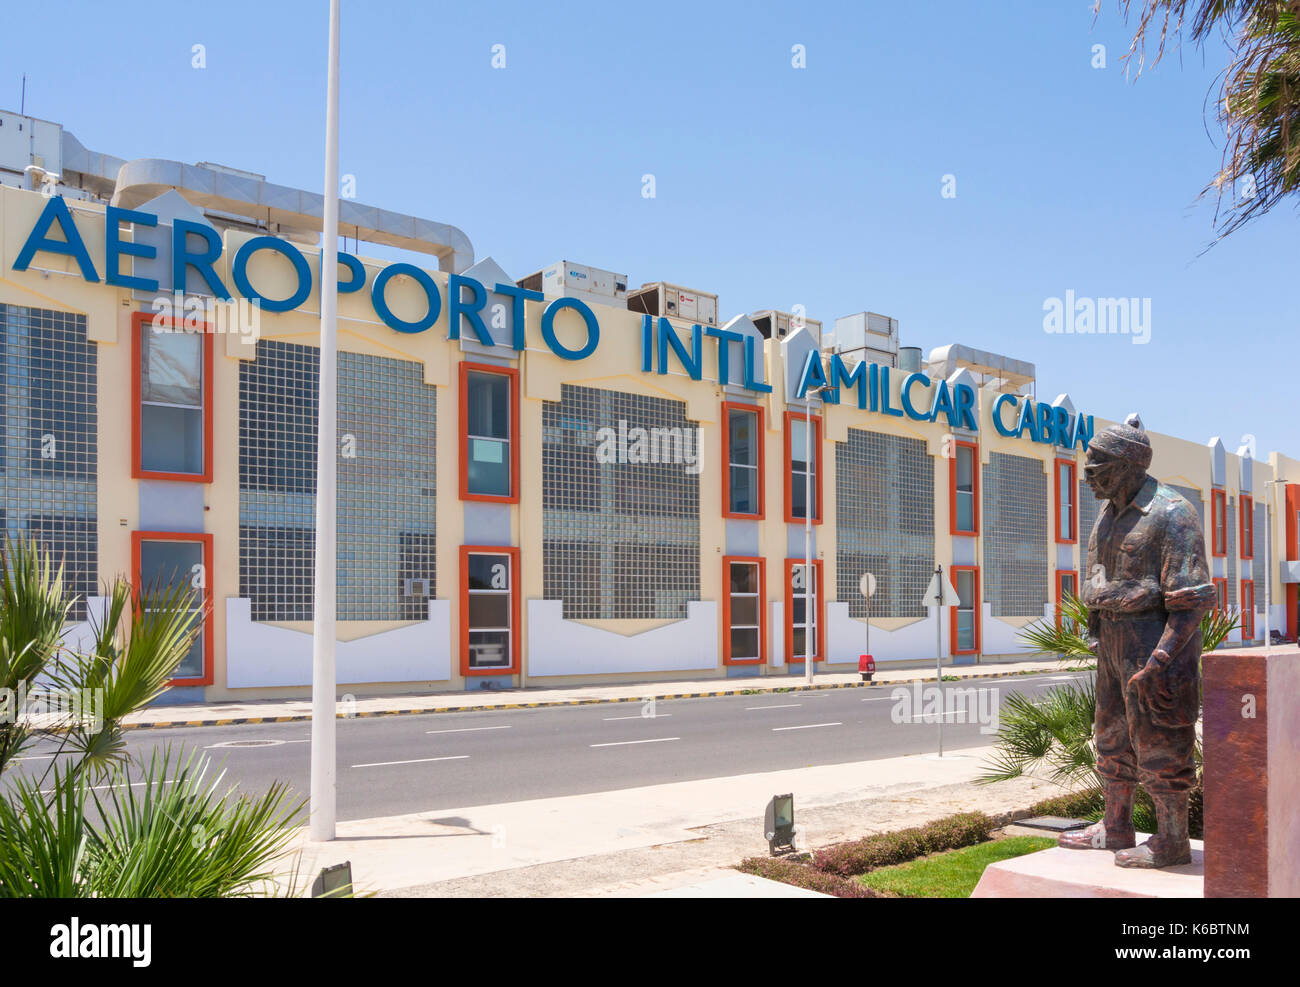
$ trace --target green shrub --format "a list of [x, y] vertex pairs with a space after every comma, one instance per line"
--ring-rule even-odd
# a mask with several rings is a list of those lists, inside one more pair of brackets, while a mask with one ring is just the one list
[[743, 872], [798, 887], [842, 898], [871, 898], [887, 896], [852, 879], [821, 871], [803, 862], [787, 858], [752, 857], [741, 862], [737, 869]]
[[812, 865], [819, 870], [844, 877], [852, 877], [882, 866], [905, 862], [930, 853], [968, 846], [988, 840], [995, 825], [995, 821], [980, 811], [954, 815], [920, 826], [889, 833], [878, 834], [815, 851]]

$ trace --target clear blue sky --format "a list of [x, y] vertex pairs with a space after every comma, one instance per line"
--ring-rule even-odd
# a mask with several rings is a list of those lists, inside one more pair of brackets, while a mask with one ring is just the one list
[[[1203, 115], [1223, 54], [1190, 51], [1126, 82], [1120, 60], [1130, 36], [1110, 1], [1095, 23], [1090, 0], [972, 3], [384, 3], [343, 0], [341, 172], [355, 174], [360, 201], [457, 225], [516, 278], [562, 258], [626, 272], [634, 285], [662, 279], [719, 294], [722, 315], [801, 304], [823, 322], [868, 308], [900, 319], [903, 345], [970, 344], [1037, 364], [1040, 398], [1068, 390], [1080, 409], [1111, 419], [1139, 409], [1149, 428], [1200, 441], [1220, 434], [1231, 451], [1245, 432], [1257, 435], [1260, 459], [1275, 448], [1300, 457], [1294, 407], [1298, 214], [1284, 207], [1199, 257], [1211, 238], [1211, 205], [1196, 196], [1220, 163], [1217, 127]], [[90, 148], [118, 155], [213, 161], [260, 172], [279, 183], [316, 189], [321, 181], [327, 2], [11, 4], [0, 39], [0, 104], [17, 110], [20, 74], [28, 72], [27, 112], [65, 125]], [[1043, 301], [1069, 289], [1081, 296], [1138, 296], [1152, 299], [1151, 343], [1138, 347], [1126, 337], [1053, 336], [1043, 332]], [[1107, 68], [1091, 68], [1092, 44], [1107, 46]], [[206, 45], [206, 69], [191, 69], [192, 45]], [[491, 47], [505, 44], [507, 68], [491, 68]], [[956, 199], [939, 195], [944, 174], [956, 175]], [[806, 46], [807, 68], [790, 67], [794, 44]], [[640, 195], [645, 173], [656, 175], [657, 198]]]

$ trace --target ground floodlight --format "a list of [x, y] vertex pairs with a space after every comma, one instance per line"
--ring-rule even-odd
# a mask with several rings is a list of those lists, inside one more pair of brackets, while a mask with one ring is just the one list
[[765, 836], [769, 843], [770, 854], [774, 856], [794, 851], [794, 818], [793, 793], [774, 796], [768, 803], [765, 814]]
[[342, 863], [323, 868], [313, 883], [312, 890], [312, 897], [347, 897], [353, 894], [350, 860]]

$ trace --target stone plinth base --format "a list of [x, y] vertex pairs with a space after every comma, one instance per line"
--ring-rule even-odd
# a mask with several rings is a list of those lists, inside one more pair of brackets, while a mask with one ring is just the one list
[[[1140, 897], [1203, 898], [1204, 880], [1204, 858], [1202, 841], [1193, 840], [1191, 864], [1155, 870], [1122, 868], [1115, 865], [1113, 851], [1068, 849], [1057, 847], [994, 863], [987, 867], [973, 893], [972, 898], [1119, 898]], [[1139, 833], [1139, 842], [1148, 838]]]

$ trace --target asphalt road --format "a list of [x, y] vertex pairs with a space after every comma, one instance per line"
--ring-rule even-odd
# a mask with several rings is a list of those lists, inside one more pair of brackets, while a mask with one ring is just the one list
[[[380, 717], [338, 721], [338, 818], [342, 820], [595, 792], [807, 766], [844, 763], [936, 751], [938, 717], [934, 706], [905, 707], [892, 697], [893, 688], [877, 687], [658, 701], [651, 710], [635, 703]], [[287, 782], [304, 798], [309, 789], [309, 722], [129, 731], [126, 744], [137, 763], [145, 763], [156, 749], [202, 749], [245, 791], [264, 791], [275, 779]], [[992, 742], [988, 713], [1014, 691], [1034, 698], [1048, 688], [1088, 673], [1049, 674], [945, 684], [945, 750], [985, 746]], [[44, 740], [28, 749], [17, 770], [39, 777], [50, 764], [55, 742]], [[968, 700], [953, 691], [985, 690]]]

